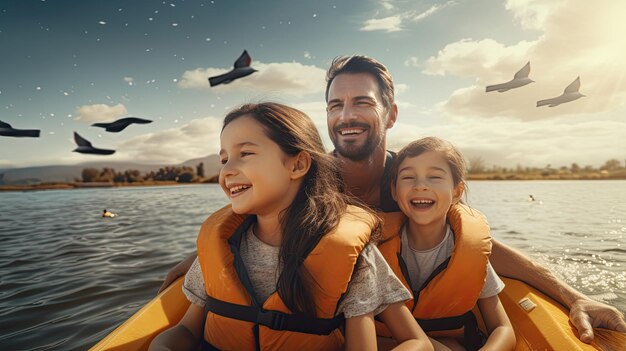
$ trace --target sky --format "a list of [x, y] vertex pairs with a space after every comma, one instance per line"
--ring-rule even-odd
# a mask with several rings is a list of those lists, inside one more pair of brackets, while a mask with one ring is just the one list
[[[334, 56], [364, 54], [384, 62], [394, 77], [399, 114], [397, 123], [388, 133], [388, 148], [395, 150], [422, 136], [440, 136], [458, 146], [469, 160], [479, 156], [490, 165], [552, 167], [572, 164], [600, 166], [609, 158], [626, 159], [626, 25], [626, 1], [611, 0], [505, 0], [397, 1], [389, 0], [319, 1], [289, 0], [281, 1], [189, 0], [147, 1], [1, 0], [0, 9], [0, 120], [20, 129], [41, 129], [40, 139], [0, 137], [0, 168], [64, 164], [109, 160], [153, 164], [176, 163], [217, 153], [222, 119], [229, 110], [243, 103], [270, 100], [291, 105], [306, 112], [316, 123], [328, 149], [333, 149], [327, 134], [324, 94], [325, 72]], [[225, 86], [209, 87], [207, 77], [228, 71], [242, 51], [247, 49], [258, 72]], [[505, 93], [485, 92], [485, 86], [505, 82], [530, 60], [532, 84]], [[576, 77], [580, 77], [582, 98], [556, 107], [535, 107], [537, 100], [559, 96]], [[133, 125], [119, 133], [109, 133], [89, 125], [128, 116], [154, 120], [149, 125]], [[111, 156], [84, 155], [72, 152], [74, 130], [98, 147], [118, 150]]]

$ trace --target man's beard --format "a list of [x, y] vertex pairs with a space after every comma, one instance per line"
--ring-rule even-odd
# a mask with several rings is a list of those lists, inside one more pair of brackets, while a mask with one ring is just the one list
[[351, 142], [345, 143], [336, 142], [335, 147], [335, 151], [340, 155], [350, 160], [355, 161], [362, 161], [371, 156], [380, 144], [382, 140], [381, 136], [375, 135], [370, 135], [367, 139], [363, 145], [358, 146]]

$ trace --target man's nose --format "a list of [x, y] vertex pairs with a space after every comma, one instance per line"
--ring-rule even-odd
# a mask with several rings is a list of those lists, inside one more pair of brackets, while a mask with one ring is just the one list
[[344, 105], [340, 112], [340, 120], [346, 122], [352, 121], [356, 119], [357, 117], [354, 107], [349, 104], [344, 104]]

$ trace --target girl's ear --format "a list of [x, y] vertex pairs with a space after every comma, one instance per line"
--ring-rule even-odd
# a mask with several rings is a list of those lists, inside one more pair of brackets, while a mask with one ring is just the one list
[[392, 181], [391, 184], [391, 193], [392, 197], [395, 202], [398, 202], [396, 189], [395, 182]]
[[306, 175], [311, 167], [312, 159], [309, 153], [305, 151], [300, 151], [297, 155], [292, 158], [292, 164], [291, 179], [294, 180], [300, 179]]
[[465, 189], [465, 183], [461, 181], [461, 182], [454, 187], [453, 192], [453, 202], [454, 204], [458, 203], [461, 199], [462, 196]]

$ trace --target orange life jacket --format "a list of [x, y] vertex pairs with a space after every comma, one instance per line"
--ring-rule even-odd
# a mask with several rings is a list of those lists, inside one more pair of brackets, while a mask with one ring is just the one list
[[[401, 243], [400, 230], [405, 220], [399, 213], [378, 213], [382, 217], [385, 239], [377, 246], [394, 272], [413, 295], [413, 299], [405, 303], [423, 329], [428, 332], [454, 330], [465, 326], [465, 337], [478, 338], [474, 335], [468, 335], [476, 333], [475, 318], [471, 311], [476, 304], [486, 278], [486, 269], [491, 249], [491, 238], [488, 223], [481, 213], [464, 205], [455, 205], [448, 213], [448, 220], [454, 234], [455, 244], [450, 258], [435, 270], [431, 276], [417, 292], [413, 290], [409, 281], [408, 273], [401, 257]], [[377, 322], [377, 334], [381, 336], [392, 336], [383, 323]], [[447, 335], [458, 336], [458, 331]], [[388, 229], [392, 229], [396, 231], [393, 235]]]
[[256, 218], [235, 214], [229, 205], [214, 213], [203, 223], [197, 240], [198, 256], [208, 297], [204, 331], [205, 346], [225, 350], [336, 350], [343, 349], [344, 337], [338, 328], [343, 322], [343, 316], [334, 316], [340, 299], [346, 291], [360, 252], [369, 241], [371, 233], [378, 220], [361, 208], [349, 206], [348, 211], [341, 219], [336, 229], [325, 235], [306, 258], [303, 263], [311, 278], [312, 295], [317, 309], [316, 319], [292, 314], [276, 291], [265, 301], [257, 301], [241, 259], [238, 248], [242, 236]]

